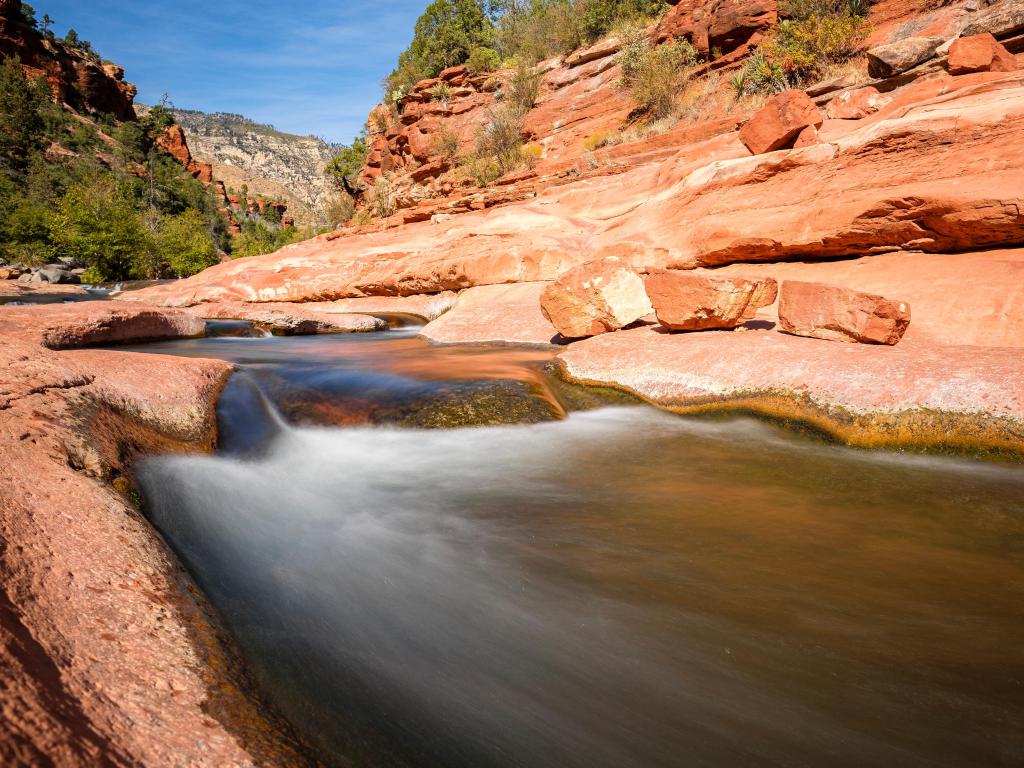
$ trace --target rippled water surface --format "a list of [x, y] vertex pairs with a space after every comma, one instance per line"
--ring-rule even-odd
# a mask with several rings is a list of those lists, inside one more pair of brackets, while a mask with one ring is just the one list
[[[242, 364], [221, 402], [223, 449], [217, 456], [151, 459], [141, 472], [148, 512], [223, 615], [269, 694], [303, 734], [339, 764], [402, 766], [656, 767], [661, 766], [1014, 766], [1024, 764], [1024, 471], [969, 461], [853, 451], [800, 439], [749, 419], [690, 420], [638, 406], [571, 410], [586, 400], [553, 386], [541, 370], [548, 352], [430, 347], [402, 333], [302, 339], [224, 338], [150, 345], [150, 352], [226, 357]], [[461, 403], [483, 402], [470, 412], [492, 427], [413, 429], [409, 423], [446, 423]], [[534, 423], [501, 425], [488, 417], [495, 402]]]

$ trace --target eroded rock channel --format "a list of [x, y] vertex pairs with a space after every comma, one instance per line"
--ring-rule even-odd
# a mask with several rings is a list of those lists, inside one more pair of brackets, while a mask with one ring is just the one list
[[404, 330], [288, 339], [223, 337], [159, 342], [135, 351], [227, 360], [237, 366], [218, 403], [220, 446], [215, 454], [149, 458], [137, 470], [147, 514], [224, 619], [268, 698], [328, 762], [340, 765], [413, 766], [943, 765], [1010, 765], [1022, 756], [1024, 645], [1024, 475], [1016, 465], [854, 450], [802, 438], [742, 417], [691, 419], [567, 386], [547, 372], [553, 352], [541, 349], [430, 346]]

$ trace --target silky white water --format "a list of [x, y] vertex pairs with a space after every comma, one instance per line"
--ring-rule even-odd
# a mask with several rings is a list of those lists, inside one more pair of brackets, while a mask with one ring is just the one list
[[260, 436], [244, 455], [155, 458], [140, 472], [148, 513], [224, 617], [271, 699], [308, 739], [338, 764], [424, 766], [937, 766], [1014, 765], [1024, 760], [1024, 473], [1012, 467], [858, 452], [795, 439], [752, 420], [693, 421], [639, 407], [578, 412], [550, 423], [444, 430], [385, 427], [293, 428], [249, 398], [227, 410], [234, 425]]

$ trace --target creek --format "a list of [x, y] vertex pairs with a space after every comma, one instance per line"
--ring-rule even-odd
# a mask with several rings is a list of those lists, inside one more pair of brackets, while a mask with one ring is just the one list
[[141, 345], [142, 352], [224, 358], [239, 364], [218, 404], [221, 446], [214, 456], [154, 457], [138, 469], [146, 512], [224, 619], [268, 699], [335, 765], [372, 766], [650, 768], [676, 766], [1008, 766], [1024, 764], [1024, 469], [972, 460], [852, 450], [801, 437], [747, 417], [691, 419], [562, 384], [544, 368], [553, 354], [545, 350], [429, 346], [408, 331], [275, 339], [252, 334], [244, 324], [221, 323], [216, 337]]

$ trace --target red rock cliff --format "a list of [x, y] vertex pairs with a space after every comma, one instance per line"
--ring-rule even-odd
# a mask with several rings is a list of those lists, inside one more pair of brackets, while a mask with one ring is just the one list
[[124, 69], [71, 48], [58, 41], [46, 39], [38, 30], [24, 23], [21, 18], [22, 6], [21, 0], [0, 0], [0, 56], [18, 56], [30, 75], [47, 77], [56, 98], [75, 109], [112, 114], [117, 120], [131, 120], [135, 118], [133, 100], [137, 92], [135, 86], [124, 81]]

